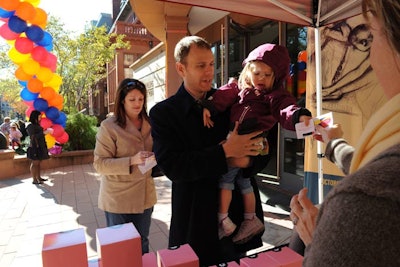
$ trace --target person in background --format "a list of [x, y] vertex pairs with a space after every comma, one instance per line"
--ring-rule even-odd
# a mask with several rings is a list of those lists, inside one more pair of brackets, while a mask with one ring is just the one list
[[[223, 112], [213, 117], [215, 126], [211, 128], [204, 127], [203, 120], [203, 108], [199, 103], [217, 91], [211, 87], [214, 75], [214, 57], [209, 43], [201, 37], [195, 36], [186, 36], [177, 43], [175, 50], [176, 69], [183, 81], [176, 94], [157, 104], [150, 111], [150, 117], [152, 124], [152, 134], [154, 142], [154, 150], [158, 165], [166, 176], [172, 181], [172, 213], [169, 237], [169, 246], [178, 246], [188, 243], [193, 249], [199, 258], [201, 266], [208, 266], [239, 259], [244, 253], [250, 249], [262, 246], [261, 233], [255, 236], [245, 244], [237, 245], [232, 242], [231, 238], [218, 239], [218, 181], [223, 173], [227, 173], [227, 158], [234, 157], [257, 156], [262, 146], [263, 137], [257, 137], [262, 131], [239, 135], [237, 132], [238, 122], [233, 130], [228, 140], [224, 141], [229, 130], [229, 111]], [[263, 214], [257, 186], [253, 177], [257, 172], [264, 168], [267, 162], [266, 156], [259, 156], [254, 159], [249, 167], [244, 170], [246, 178], [250, 176], [256, 199], [256, 215], [263, 223]], [[234, 190], [230, 211], [232, 221], [239, 224], [243, 221], [243, 201], [239, 190]]]
[[120, 84], [116, 93], [115, 112], [102, 121], [96, 137], [96, 143], [94, 153], [94, 168], [102, 175], [98, 203], [98, 207], [105, 211], [107, 226], [129, 223], [133, 223], [141, 236], [143, 254], [149, 252], [149, 233], [153, 208], [157, 201], [155, 185], [151, 173], [151, 169], [142, 174], [138, 166], [146, 161], [143, 151], [151, 152], [153, 145], [149, 120], [146, 108], [146, 100], [147, 96], [145, 84], [135, 79], [124, 79]]
[[[290, 59], [287, 47], [267, 43], [254, 48], [243, 62], [243, 70], [239, 77], [238, 83], [231, 82], [223, 86], [202, 103], [205, 108], [203, 112], [205, 126], [210, 127], [214, 126], [210, 115], [230, 109], [231, 111], [230, 119], [232, 125], [239, 120], [238, 134], [251, 132], [257, 130], [263, 131], [262, 136], [267, 138], [269, 132], [278, 121], [284, 128], [294, 131], [296, 122], [311, 120], [311, 111], [296, 105], [296, 98], [289, 93], [284, 87], [284, 83], [289, 74]], [[256, 234], [264, 230], [264, 225], [255, 215], [255, 196], [249, 179], [243, 176], [239, 167], [229, 167], [227, 174], [223, 175], [220, 184], [220, 206], [218, 215], [220, 227], [220, 238], [231, 235], [237, 226], [229, 219], [228, 211], [232, 194], [236, 181], [243, 195], [244, 203], [244, 220], [240, 227], [238, 233], [231, 239], [236, 243], [243, 243]], [[268, 143], [265, 139], [261, 153], [268, 154]], [[247, 162], [251, 159], [246, 157], [239, 160]], [[236, 161], [240, 159], [231, 159]]]
[[0, 126], [0, 131], [6, 136], [7, 142], [9, 142], [9, 138], [11, 122], [11, 118], [9, 117], [4, 117], [4, 121], [3, 122]]
[[26, 129], [25, 122], [23, 120], [19, 119], [17, 122], [17, 126], [20, 131], [22, 135], [21, 139], [22, 143], [28, 135], [26, 131]]
[[397, 234], [400, 223], [400, 184], [398, 164], [400, 159], [400, 84], [392, 77], [400, 77], [400, 8], [400, 3], [396, 0], [362, 0], [363, 13], [373, 38], [370, 54], [371, 65], [375, 72], [382, 89], [388, 100], [369, 120], [357, 144], [353, 149], [341, 138], [340, 134], [332, 133], [332, 129], [319, 128], [320, 136], [315, 138], [327, 142], [327, 149], [336, 161], [340, 161], [346, 156], [352, 159], [348, 170], [348, 174], [326, 197], [319, 211], [306, 196], [306, 189], [302, 189], [299, 194], [293, 197], [291, 203], [291, 217], [295, 225], [295, 229], [306, 245], [303, 266], [400, 266], [400, 259], [398, 255], [400, 248], [400, 240]]
[[14, 123], [11, 123], [10, 132], [10, 136], [9, 134], [10, 140], [10, 142], [11, 144], [13, 150], [16, 145], [18, 150], [19, 149], [21, 148], [21, 142], [22, 134], [18, 128], [16, 123], [12, 122]]
[[30, 138], [30, 147], [37, 147], [37, 153], [34, 155], [29, 155], [27, 152], [27, 158], [31, 159], [30, 170], [33, 180], [32, 184], [41, 184], [45, 181], [47, 181], [47, 179], [41, 177], [41, 161], [45, 160], [50, 158], [48, 154], [47, 146], [45, 138], [45, 134], [47, 134], [47, 131], [44, 131], [40, 124], [41, 116], [41, 112], [37, 110], [33, 110], [30, 115], [29, 120], [26, 126], [26, 130]]
[[3, 132], [0, 131], [0, 149], [8, 149], [8, 141], [6, 137]]

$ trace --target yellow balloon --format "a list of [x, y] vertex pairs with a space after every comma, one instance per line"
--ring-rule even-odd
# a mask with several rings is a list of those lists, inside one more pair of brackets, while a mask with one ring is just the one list
[[55, 88], [60, 87], [60, 86], [62, 83], [62, 77], [56, 73], [52, 76], [51, 80], [46, 83], [46, 86]]
[[49, 68], [44, 67], [40, 67], [40, 68], [37, 73], [37, 78], [44, 83], [45, 83], [51, 80], [54, 74], [53, 73]]
[[9, 50], [8, 54], [10, 58], [15, 64], [20, 65], [24, 62], [30, 58], [30, 54], [23, 54], [17, 51], [18, 50], [14, 47], [13, 47]]
[[40, 4], [40, 0], [24, 0], [24, 2], [29, 2], [30, 3], [35, 7], [36, 7]]
[[46, 134], [45, 137], [46, 144], [48, 149], [54, 146], [56, 141], [54, 137], [52, 135], [48, 134]]
[[21, 66], [25, 73], [32, 75], [36, 75], [40, 68], [40, 64], [34, 60], [30, 58], [24, 62], [23, 62]]

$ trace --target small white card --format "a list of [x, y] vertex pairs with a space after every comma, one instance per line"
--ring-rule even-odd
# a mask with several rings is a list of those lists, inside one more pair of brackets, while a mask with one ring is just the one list
[[295, 125], [296, 133], [298, 139], [303, 139], [308, 136], [310, 136], [316, 131], [315, 129], [315, 125], [320, 125], [325, 128], [326, 127], [331, 127], [333, 124], [333, 117], [332, 112], [330, 112], [319, 116], [315, 118], [312, 119], [314, 123], [310, 123], [307, 127], [304, 122], [300, 122]]
[[154, 155], [151, 156], [146, 158], [145, 157], [144, 163], [139, 165], [138, 166], [138, 167], [142, 174], [146, 173], [148, 171], [157, 165], [157, 163]]
[[311, 121], [307, 127], [304, 122], [300, 122], [296, 124], [295, 123], [296, 135], [297, 135], [297, 139], [303, 139], [308, 136], [312, 135], [315, 131], [315, 126]]

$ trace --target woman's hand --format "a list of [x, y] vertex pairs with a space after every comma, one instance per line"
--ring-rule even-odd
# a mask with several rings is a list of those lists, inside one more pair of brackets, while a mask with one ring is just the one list
[[291, 211], [290, 216], [295, 228], [299, 235], [302, 240], [306, 246], [310, 244], [312, 240], [313, 233], [315, 229], [316, 225], [316, 219], [318, 215], [319, 210], [318, 210], [307, 196], [308, 188], [303, 188], [299, 193], [299, 194], [292, 197], [290, 204]]
[[342, 138], [343, 136], [343, 131], [340, 124], [335, 124], [330, 127], [325, 127], [325, 128], [319, 125], [316, 125], [316, 133], [314, 133], [313, 138], [317, 140], [322, 142], [327, 143], [333, 139]]

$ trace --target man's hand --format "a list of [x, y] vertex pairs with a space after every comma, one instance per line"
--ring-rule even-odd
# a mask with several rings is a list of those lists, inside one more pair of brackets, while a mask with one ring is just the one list
[[256, 131], [248, 134], [240, 135], [238, 133], [238, 122], [235, 122], [235, 129], [231, 132], [229, 137], [226, 142], [222, 145], [225, 153], [226, 158], [233, 157], [238, 158], [248, 156], [257, 156], [262, 148], [263, 137], [254, 138], [262, 133], [262, 131]]

